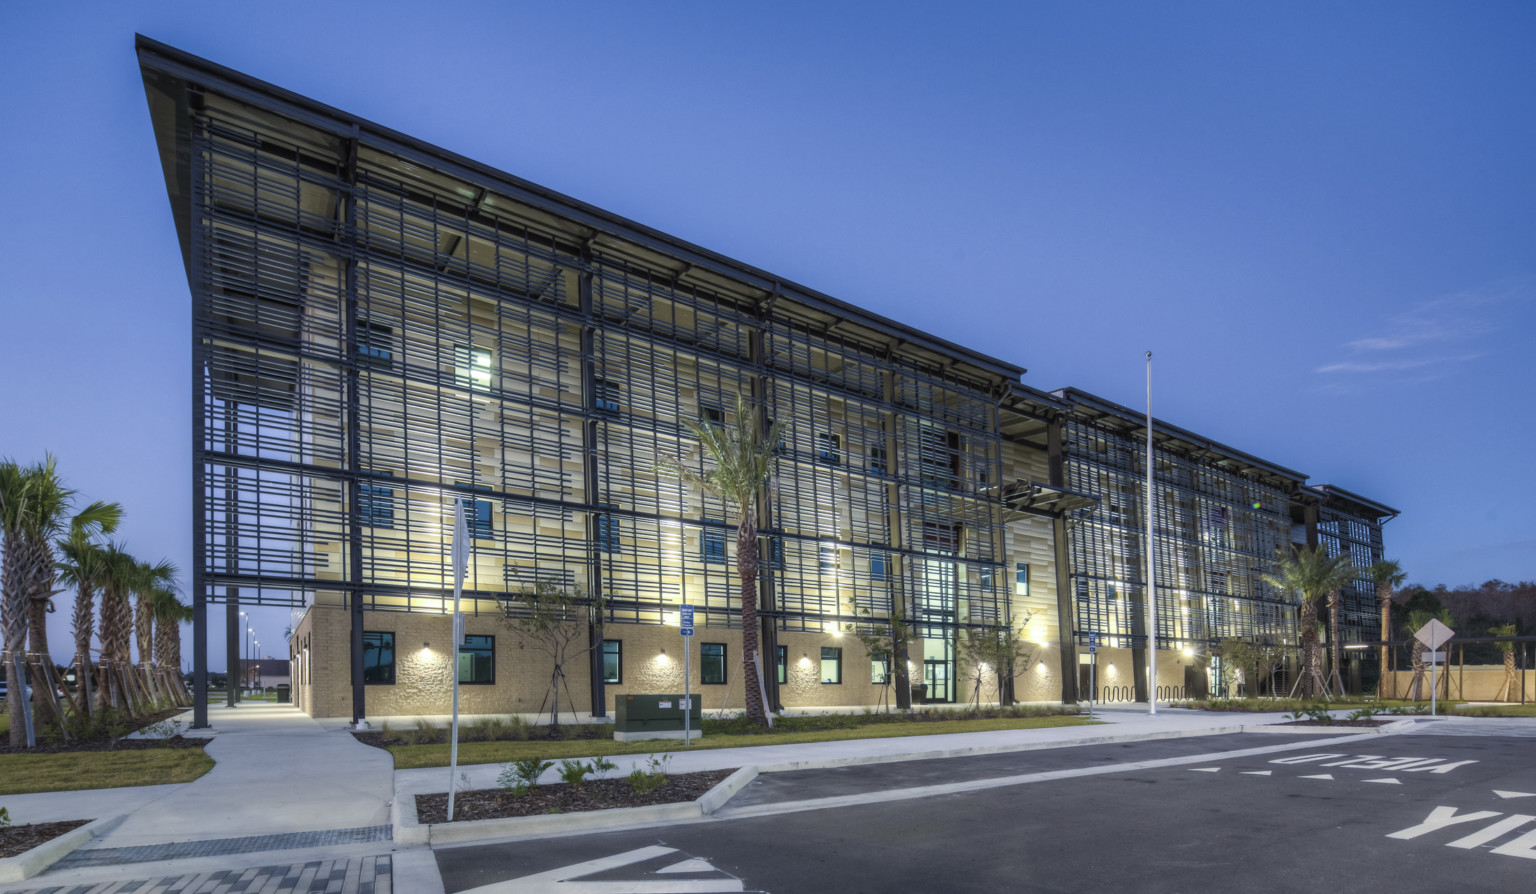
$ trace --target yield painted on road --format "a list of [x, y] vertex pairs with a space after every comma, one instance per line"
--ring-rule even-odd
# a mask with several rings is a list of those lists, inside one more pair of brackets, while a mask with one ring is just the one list
[[1380, 755], [1322, 753], [1289, 756], [1271, 760], [1270, 763], [1289, 765], [1314, 763], [1320, 767], [1338, 767], [1347, 769], [1392, 770], [1399, 772], [1427, 772], [1439, 775], [1449, 773], [1460, 767], [1480, 762], [1476, 760], [1447, 761], [1443, 758], [1402, 757], [1384, 758]]
[[[1503, 817], [1469, 834], [1464, 834], [1444, 844], [1448, 847], [1471, 850], [1491, 846], [1496, 840], [1512, 833], [1536, 819], [1536, 816], [1517, 814], [1506, 816], [1497, 811], [1476, 811], [1458, 814], [1456, 807], [1436, 806], [1424, 820], [1417, 825], [1386, 835], [1389, 839], [1414, 840], [1446, 829]], [[1536, 828], [1491, 849], [1490, 853], [1536, 860]], [[1458, 833], [1466, 832], [1466, 828], [1457, 828]]]
[[[656, 845], [590, 860], [527, 876], [498, 882], [469, 890], [462, 894], [732, 894], [745, 891], [743, 883], [738, 879], [717, 869], [705, 859], [683, 855], [677, 860], [677, 849]], [[666, 858], [664, 864], [647, 871], [638, 865]], [[679, 878], [680, 875], [708, 875], [708, 878]]]

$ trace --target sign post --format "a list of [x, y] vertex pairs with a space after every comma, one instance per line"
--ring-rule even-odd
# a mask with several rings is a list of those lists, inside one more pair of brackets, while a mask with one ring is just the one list
[[454, 529], [451, 550], [451, 560], [454, 583], [454, 596], [450, 656], [450, 671], [452, 683], [452, 711], [450, 737], [450, 778], [448, 792], [447, 818], [449, 822], [453, 822], [457, 769], [457, 756], [459, 713], [459, 685], [458, 676], [459, 650], [463, 643], [464, 633], [464, 617], [459, 608], [469, 549], [469, 541], [462, 500], [454, 499]]
[[684, 660], [684, 675], [685, 691], [682, 705], [684, 716], [685, 748], [691, 744], [691, 724], [690, 641], [694, 633], [694, 607], [684, 603], [680, 608], [679, 618]]
[[1093, 717], [1096, 688], [1096, 664], [1097, 632], [1089, 632], [1088, 650], [1090, 657], [1090, 673], [1089, 702], [1090, 706], [1089, 717]]
[[1430, 664], [1431, 668], [1431, 717], [1436, 715], [1437, 684], [1435, 666], [1444, 658], [1439, 648], [1454, 636], [1454, 631], [1437, 619], [1431, 619], [1431, 621], [1414, 634], [1415, 639], [1431, 650]]

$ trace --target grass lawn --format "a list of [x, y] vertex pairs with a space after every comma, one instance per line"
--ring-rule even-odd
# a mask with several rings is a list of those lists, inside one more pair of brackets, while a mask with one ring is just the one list
[[152, 785], [189, 782], [200, 777], [213, 767], [214, 761], [200, 748], [158, 748], [145, 750], [46, 754], [16, 754], [0, 755], [0, 795]]
[[1451, 713], [1463, 716], [1503, 717], [1536, 717], [1536, 704], [1497, 704], [1493, 705], [1459, 705]]
[[[699, 750], [909, 736], [1019, 729], [1032, 729], [1087, 725], [1094, 722], [1080, 716], [1017, 717], [913, 723], [878, 723], [851, 729], [832, 729], [797, 732], [738, 734], [713, 734], [694, 743], [688, 750]], [[554, 759], [685, 750], [681, 742], [673, 740], [654, 740], [638, 742], [619, 742], [609, 739], [584, 740], [467, 742], [459, 744], [459, 764], [501, 763], [529, 758]], [[389, 746], [397, 769], [444, 767], [449, 765], [449, 746], [445, 744]]]

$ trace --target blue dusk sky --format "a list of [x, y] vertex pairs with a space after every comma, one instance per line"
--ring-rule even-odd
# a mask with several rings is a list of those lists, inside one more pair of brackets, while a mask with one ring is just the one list
[[[1144, 406], [1144, 351], [1154, 351], [1154, 414], [1172, 423], [1402, 510], [1385, 530], [1388, 551], [1422, 585], [1536, 579], [1536, 351], [1536, 3], [413, 3], [11, 3], [0, 6], [0, 89], [4, 348], [0, 352], [0, 454], [29, 463], [55, 452], [68, 481], [88, 498], [121, 501], [129, 551], [190, 566], [190, 302], [132, 43], [137, 32], [438, 145], [1028, 369], [1024, 382], [1045, 390], [1073, 385], [1131, 407]], [[285, 657], [286, 610], [256, 611], [262, 653]], [[212, 666], [222, 668], [222, 623], [210, 623]], [[57, 654], [68, 651], [63, 605], [52, 636]]]

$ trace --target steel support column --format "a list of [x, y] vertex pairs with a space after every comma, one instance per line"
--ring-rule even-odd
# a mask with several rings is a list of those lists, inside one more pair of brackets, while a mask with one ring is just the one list
[[[598, 404], [596, 373], [596, 322], [594, 311], [592, 274], [589, 267], [578, 275], [578, 299], [583, 318], [580, 343], [583, 408], [587, 415], [582, 424], [582, 441], [584, 497], [591, 509], [587, 514], [587, 591], [594, 599], [603, 593], [603, 579], [602, 526], [606, 523], [598, 507], [602, 504], [601, 485], [598, 463], [599, 452], [598, 421], [592, 414]], [[604, 617], [599, 612], [596, 623], [589, 625], [590, 711], [593, 717], [606, 717], [606, 685], [601, 648]]]

